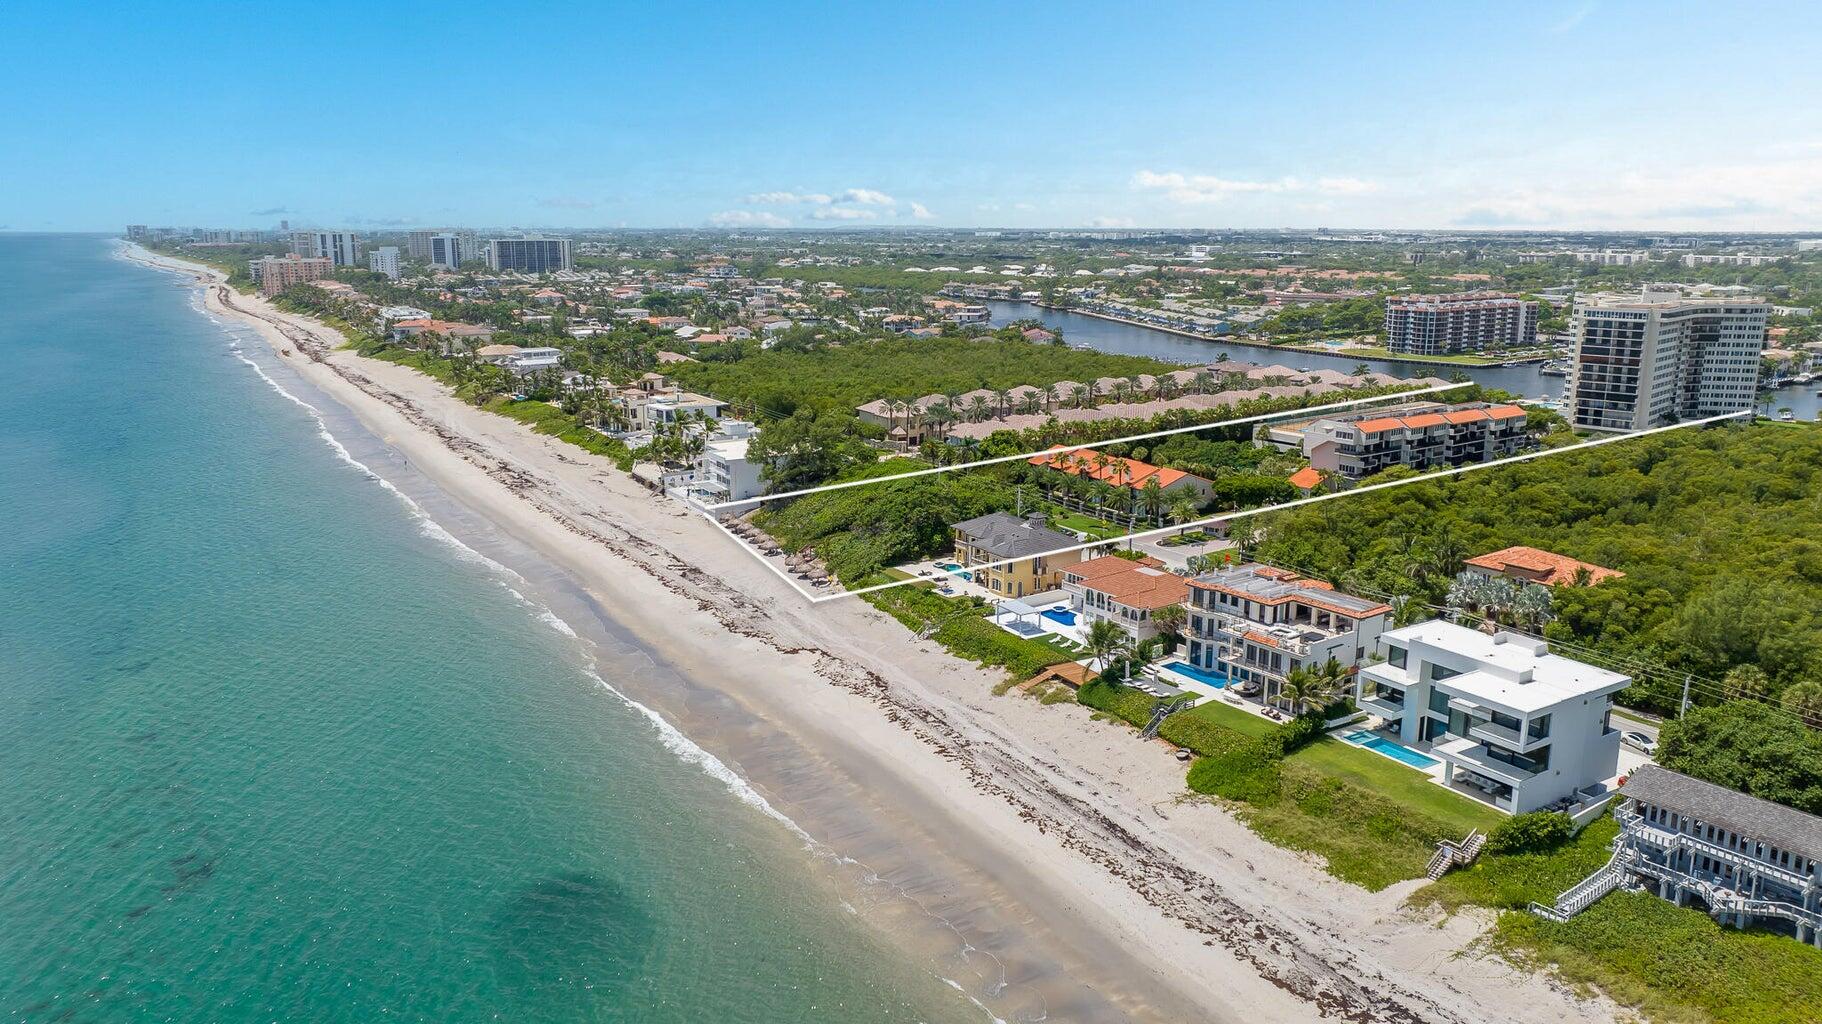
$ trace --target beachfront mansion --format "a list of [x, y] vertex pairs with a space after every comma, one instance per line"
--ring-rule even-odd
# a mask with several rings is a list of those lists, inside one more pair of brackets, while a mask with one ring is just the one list
[[1378, 640], [1383, 661], [1365, 666], [1356, 677], [1357, 706], [1386, 720], [1385, 729], [1444, 762], [1444, 785], [1513, 814], [1585, 802], [1616, 775], [1620, 735], [1609, 723], [1613, 695], [1630, 683], [1629, 677], [1551, 653], [1545, 641], [1510, 632], [1492, 634], [1437, 620], [1385, 632]]
[[1199, 669], [1226, 676], [1244, 692], [1258, 689], [1270, 701], [1290, 672], [1302, 667], [1319, 667], [1332, 658], [1344, 667], [1356, 667], [1370, 654], [1381, 631], [1390, 623], [1390, 605], [1336, 591], [1331, 585], [1271, 566], [1248, 563], [1223, 567], [1189, 581], [1188, 626], [1188, 660]]

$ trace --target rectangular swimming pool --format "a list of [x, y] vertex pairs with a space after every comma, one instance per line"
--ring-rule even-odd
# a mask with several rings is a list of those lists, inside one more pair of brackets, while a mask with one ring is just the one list
[[1428, 756], [1416, 750], [1376, 734], [1368, 730], [1357, 730], [1343, 735], [1344, 740], [1355, 745], [1365, 747], [1392, 759], [1419, 769], [1426, 769], [1440, 763], [1437, 759]]
[[1226, 687], [1230, 679], [1224, 672], [1204, 669], [1186, 661], [1174, 661], [1162, 665], [1163, 669], [1180, 674], [1208, 686], [1219, 689]]

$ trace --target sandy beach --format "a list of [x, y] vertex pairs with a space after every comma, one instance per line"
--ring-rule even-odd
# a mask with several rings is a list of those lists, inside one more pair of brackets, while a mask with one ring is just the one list
[[[604, 460], [456, 399], [439, 383], [412, 370], [340, 349], [336, 332], [226, 287], [217, 271], [128, 247], [128, 257], [195, 277], [210, 311], [254, 324], [282, 361], [343, 406], [445, 492], [567, 574], [607, 616], [631, 631], [716, 700], [736, 703], [755, 724], [735, 736], [686, 693], [637, 694], [708, 750], [735, 766], [766, 798], [833, 850], [865, 860], [874, 852], [900, 867], [899, 881], [972, 948], [992, 952], [1003, 977], [981, 977], [968, 993], [1003, 1017], [1000, 992], [1021, 987], [1038, 995], [1050, 1020], [1557, 1022], [1614, 1020], [1623, 1010], [1469, 950], [1488, 922], [1466, 914], [1443, 922], [1402, 908], [1414, 881], [1375, 894], [1335, 880], [1307, 857], [1266, 844], [1215, 803], [1185, 797], [1183, 770], [1165, 744], [1141, 742], [1126, 728], [1091, 720], [1088, 708], [991, 694], [1000, 677], [958, 660], [858, 599], [811, 605], [701, 517], [644, 490]], [[849, 816], [867, 821], [869, 837], [890, 832], [892, 851], [849, 850], [834, 824]]]

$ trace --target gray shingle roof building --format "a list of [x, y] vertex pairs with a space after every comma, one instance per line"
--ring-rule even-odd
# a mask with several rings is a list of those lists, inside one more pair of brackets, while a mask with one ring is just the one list
[[1822, 860], [1822, 818], [1793, 808], [1655, 766], [1644, 766], [1632, 774], [1621, 788], [1622, 794], [1790, 851], [1812, 859]]
[[995, 512], [954, 524], [954, 530], [968, 538], [972, 545], [988, 552], [998, 559], [1023, 558], [1073, 546], [1078, 543], [1077, 537], [1048, 528], [1041, 516], [1022, 518], [1003, 512]]

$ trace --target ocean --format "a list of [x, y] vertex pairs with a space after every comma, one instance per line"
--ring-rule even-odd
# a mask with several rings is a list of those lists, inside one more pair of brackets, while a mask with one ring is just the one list
[[410, 467], [383, 465], [389, 450], [292, 378], [247, 328], [211, 321], [183, 279], [121, 260], [105, 237], [0, 235], [0, 821], [0, 1019], [30, 1023], [62, 1021], [979, 1021], [989, 1019], [937, 976], [890, 948], [813, 866], [819, 852], [756, 792], [633, 698], [629, 683], [661, 668], [634, 640], [583, 645], [514, 572], [453, 534], [394, 482]]

